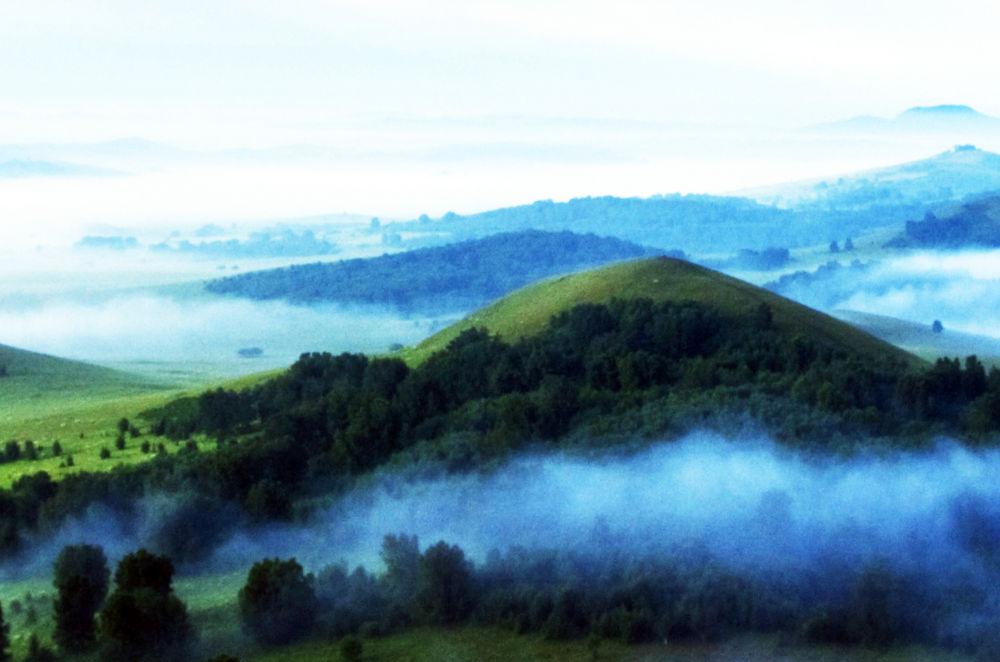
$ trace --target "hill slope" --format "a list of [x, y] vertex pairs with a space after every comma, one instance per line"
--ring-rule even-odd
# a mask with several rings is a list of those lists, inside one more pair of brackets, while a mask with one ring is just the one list
[[485, 238], [367, 259], [354, 259], [331, 263], [317, 263], [243, 274], [208, 282], [205, 287], [209, 292], [259, 299], [285, 299], [301, 303], [332, 302], [391, 305], [407, 310], [441, 311], [469, 310], [534, 281], [554, 275], [597, 266], [610, 262], [657, 254], [655, 250], [617, 239], [564, 232], [523, 231], [499, 234]]
[[945, 357], [960, 357], [974, 355], [987, 364], [1000, 366], [1000, 340], [986, 336], [960, 332], [948, 329], [936, 334], [932, 329], [931, 324], [850, 310], [838, 310], [833, 313], [839, 318], [875, 336], [929, 360]]
[[869, 219], [871, 228], [889, 226], [903, 220], [897, 213], [884, 214], [880, 211], [892, 206], [903, 212], [908, 206], [921, 212], [929, 207], [1000, 189], [1000, 155], [964, 145], [926, 159], [826, 179], [808, 180], [749, 190], [742, 193], [760, 202], [798, 210], [829, 209], [864, 211], [880, 210]]
[[617, 264], [595, 270], [552, 279], [526, 287], [478, 311], [403, 353], [410, 364], [418, 364], [435, 352], [441, 350], [465, 329], [481, 327], [509, 341], [542, 332], [552, 315], [582, 303], [604, 303], [614, 299], [648, 298], [657, 301], [692, 301], [716, 307], [724, 313], [736, 316], [749, 316], [762, 302], [770, 306], [776, 327], [853, 348], [867, 355], [889, 355], [916, 361], [914, 357], [845, 323], [745, 282], [682, 260], [662, 257]]

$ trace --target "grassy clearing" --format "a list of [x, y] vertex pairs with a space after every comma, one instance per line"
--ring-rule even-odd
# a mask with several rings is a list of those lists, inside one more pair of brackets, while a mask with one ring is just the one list
[[841, 321], [734, 278], [681, 260], [660, 257], [651, 259], [625, 262], [598, 269], [543, 281], [514, 292], [432, 336], [415, 347], [403, 350], [400, 356], [415, 366], [443, 348], [463, 331], [475, 327], [485, 328], [510, 342], [542, 331], [552, 316], [581, 303], [605, 303], [613, 299], [649, 298], [655, 301], [693, 301], [712, 306], [730, 315], [743, 316], [750, 314], [763, 302], [770, 306], [776, 325], [789, 331], [829, 341], [836, 345], [850, 347], [868, 356], [892, 355], [917, 364], [918, 359]]

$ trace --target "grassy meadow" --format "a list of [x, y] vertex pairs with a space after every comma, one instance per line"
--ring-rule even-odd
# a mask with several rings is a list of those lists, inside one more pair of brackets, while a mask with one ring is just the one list
[[[7, 487], [23, 475], [45, 471], [56, 479], [75, 472], [108, 470], [120, 464], [132, 464], [148, 460], [154, 454], [141, 452], [141, 444], [147, 440], [155, 450], [161, 442], [169, 454], [183, 447], [178, 442], [150, 435], [148, 422], [139, 417], [142, 412], [159, 407], [180, 396], [196, 394], [209, 387], [218, 386], [235, 389], [247, 388], [281, 372], [274, 370], [225, 381], [213, 380], [191, 388], [160, 384], [147, 378], [103, 367], [26, 351], [0, 345], [0, 365], [7, 366], [8, 376], [0, 378], [0, 444], [10, 440], [33, 441], [40, 451], [37, 460], [25, 459], [0, 463], [0, 487]], [[126, 434], [126, 449], [115, 449], [118, 421], [124, 417], [133, 422], [143, 434], [135, 439]], [[215, 444], [196, 436], [200, 448], [210, 450]], [[63, 451], [60, 456], [53, 456], [52, 445], [58, 441]], [[104, 447], [112, 453], [110, 458], [101, 460], [100, 453]], [[66, 466], [66, 457], [73, 455], [73, 466]]]

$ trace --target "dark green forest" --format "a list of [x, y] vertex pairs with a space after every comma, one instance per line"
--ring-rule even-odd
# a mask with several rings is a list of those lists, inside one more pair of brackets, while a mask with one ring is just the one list
[[618, 239], [565, 232], [524, 231], [503, 233], [485, 238], [366, 259], [354, 259], [328, 263], [315, 263], [237, 275], [208, 282], [206, 288], [209, 292], [259, 299], [284, 299], [301, 303], [329, 302], [388, 305], [409, 311], [446, 311], [471, 309], [537, 280], [610, 262], [654, 255], [660, 252]]

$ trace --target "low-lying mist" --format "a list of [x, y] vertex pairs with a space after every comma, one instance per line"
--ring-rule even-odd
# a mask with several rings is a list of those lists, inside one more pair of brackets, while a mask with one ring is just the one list
[[861, 262], [849, 267], [852, 258], [840, 258], [841, 267], [837, 269], [822, 269], [813, 276], [796, 281], [787, 280], [774, 287], [776, 292], [810, 306], [825, 310], [844, 309], [905, 319], [930, 325], [933, 320], [940, 319], [947, 329], [1000, 338], [1000, 251], [973, 251], [941, 252], [921, 251], [876, 262]]
[[943, 441], [935, 451], [848, 458], [807, 456], [761, 439], [730, 440], [697, 432], [677, 442], [659, 444], [636, 454], [593, 457], [559, 454], [522, 456], [491, 472], [418, 478], [386, 473], [311, 514], [301, 523], [259, 528], [242, 524], [236, 508], [216, 505], [213, 515], [193, 504], [158, 496], [148, 497], [128, 518], [103, 505], [65, 526], [51, 541], [32, 550], [32, 564], [42, 572], [60, 545], [84, 541], [103, 545], [112, 557], [164, 539], [164, 527], [202, 528], [206, 517], [214, 519], [205, 559], [188, 570], [241, 568], [267, 556], [295, 556], [311, 570], [341, 559], [378, 569], [378, 549], [384, 535], [401, 532], [416, 535], [427, 544], [442, 539], [462, 546], [473, 559], [484, 560], [490, 551], [514, 548], [571, 550], [601, 554], [617, 551], [642, 555], [696, 548], [734, 569], [757, 573], [808, 573], [831, 563], [853, 567], [881, 559], [904, 573], [926, 573], [942, 580], [955, 573], [988, 579], [1000, 595], [1000, 450], [975, 451]]
[[[53, 534], [34, 541], [21, 559], [0, 568], [0, 577], [47, 576], [61, 547], [82, 542], [102, 545], [112, 562], [141, 546], [170, 555], [186, 575], [242, 572], [261, 559], [297, 557], [324, 591], [337, 590], [356, 564], [377, 575], [387, 571], [381, 552], [386, 535], [416, 536], [423, 548], [442, 540], [462, 548], [492, 593], [483, 603], [484, 610], [519, 587], [552, 596], [562, 590], [581, 591], [611, 610], [618, 595], [655, 591], [663, 632], [702, 631], [683, 620], [703, 607], [730, 626], [805, 632], [816, 641], [922, 642], [967, 650], [1000, 650], [994, 631], [1000, 609], [1000, 450], [975, 450], [942, 440], [935, 450], [844, 456], [805, 454], [752, 435], [729, 440], [710, 433], [694, 433], [679, 441], [656, 444], [638, 452], [594, 454], [524, 454], [491, 471], [451, 475], [429, 467], [382, 473], [287, 525], [251, 525], [237, 506], [190, 495], [149, 495], [135, 504], [97, 505]], [[379, 618], [370, 605], [346, 596], [338, 599], [352, 615], [338, 627], [355, 627], [360, 613]], [[349, 581], [367, 582], [362, 571]], [[670, 599], [680, 611], [670, 617]]]
[[[393, 343], [411, 344], [431, 333], [433, 320], [418, 318], [405, 319], [396, 312], [373, 307], [344, 307], [331, 305], [295, 306], [282, 302], [259, 302], [211, 297], [172, 297], [143, 293], [90, 300], [59, 298], [28, 306], [0, 310], [0, 343], [70, 358], [119, 365], [127, 369], [146, 370], [158, 363], [175, 364], [180, 371], [196, 367], [189, 364], [211, 364], [222, 375], [287, 366], [304, 351], [352, 351], [383, 352]], [[250, 347], [261, 348], [264, 354], [253, 360], [239, 359], [237, 350]]]
[[987, 568], [1000, 561], [1000, 539], [990, 541], [990, 533], [1000, 533], [1000, 451], [976, 452], [945, 443], [932, 453], [839, 459], [804, 456], [759, 439], [726, 440], [710, 434], [693, 434], [681, 441], [658, 445], [635, 455], [594, 458], [561, 455], [520, 457], [495, 472], [408, 481], [386, 475], [315, 516], [309, 525], [239, 533], [217, 549], [215, 563], [243, 563], [269, 555], [294, 555], [313, 568], [339, 558], [370, 563], [385, 533], [406, 532], [428, 542], [444, 539], [461, 545], [475, 558], [483, 559], [490, 550], [513, 547], [605, 550], [615, 548], [646, 553], [694, 543], [732, 566], [789, 571], [834, 557], [848, 563], [884, 558], [907, 569], [945, 562]]

